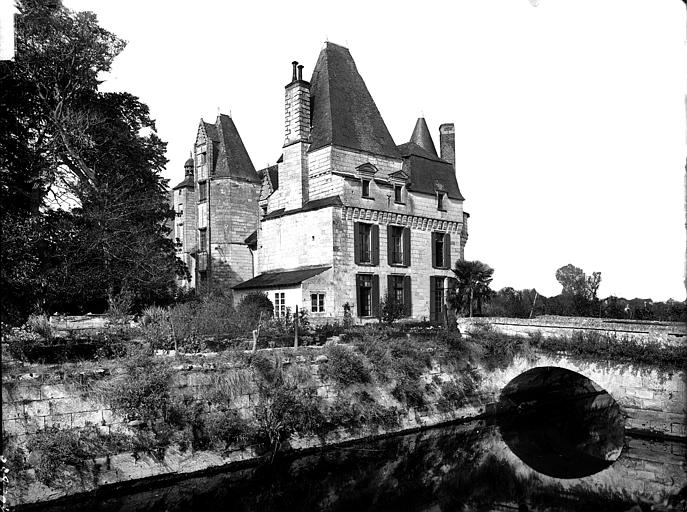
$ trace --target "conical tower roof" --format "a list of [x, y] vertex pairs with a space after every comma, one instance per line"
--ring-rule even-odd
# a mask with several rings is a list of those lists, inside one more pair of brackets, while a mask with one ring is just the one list
[[420, 117], [417, 121], [411, 137], [410, 142], [414, 143], [437, 158], [438, 156], [429, 130], [424, 117]]
[[319, 55], [311, 81], [311, 151], [330, 145], [334, 145], [396, 158], [401, 157], [376, 105], [356, 67], [349, 50], [341, 46], [327, 42]]

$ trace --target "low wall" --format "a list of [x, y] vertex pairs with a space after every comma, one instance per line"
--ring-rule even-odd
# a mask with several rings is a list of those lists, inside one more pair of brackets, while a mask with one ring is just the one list
[[543, 337], [570, 336], [582, 332], [595, 332], [602, 335], [612, 336], [644, 342], [655, 342], [670, 346], [687, 345], [687, 325], [675, 322], [644, 321], [611, 319], [584, 317], [570, 317], [547, 315], [529, 319], [498, 317], [458, 318], [457, 323], [460, 330], [465, 331], [478, 325], [489, 325], [503, 334], [518, 336], [526, 336], [539, 332]]

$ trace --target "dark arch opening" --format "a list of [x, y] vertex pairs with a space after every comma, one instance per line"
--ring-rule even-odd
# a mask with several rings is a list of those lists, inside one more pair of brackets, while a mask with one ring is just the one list
[[503, 413], [498, 420], [499, 429], [504, 440], [509, 447], [524, 463], [539, 472], [557, 478], [579, 478], [594, 474], [610, 466], [621, 455], [624, 439], [624, 417], [619, 406], [608, 392], [586, 377], [573, 371], [556, 367], [538, 367], [525, 372], [512, 380], [505, 386], [500, 395], [499, 408]]

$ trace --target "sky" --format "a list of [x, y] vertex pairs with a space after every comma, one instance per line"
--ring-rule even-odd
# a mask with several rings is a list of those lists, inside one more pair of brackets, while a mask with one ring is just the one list
[[191, 2], [62, 0], [69, 9], [95, 11], [102, 25], [128, 42], [101, 89], [132, 92], [149, 105], [160, 137], [168, 143], [166, 176], [172, 187], [183, 179], [183, 165], [194, 142], [199, 120], [214, 121], [219, 111], [231, 115], [257, 170], [277, 161], [283, 144], [284, 87], [290, 80], [293, 59], [304, 65], [304, 77], [308, 79], [325, 40], [348, 47], [397, 145], [409, 141], [417, 117], [424, 116], [438, 146], [438, 125], [449, 121], [456, 124], [456, 174], [470, 217], [465, 259], [484, 261], [495, 269], [492, 287], [534, 288], [548, 296], [561, 292], [554, 271], [569, 263], [603, 276], [598, 295], [685, 300], [685, 194], [687, 57], [685, 4], [679, 0], [538, 0], [370, 1], [232, 2], [197, 0]]

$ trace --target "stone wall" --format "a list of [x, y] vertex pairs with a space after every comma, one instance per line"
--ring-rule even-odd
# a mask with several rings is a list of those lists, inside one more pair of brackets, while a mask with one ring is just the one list
[[649, 341], [671, 346], [684, 346], [687, 342], [687, 325], [675, 322], [626, 320], [584, 317], [570, 317], [547, 315], [528, 319], [498, 317], [458, 318], [458, 327], [463, 331], [481, 325], [490, 325], [499, 332], [510, 335], [521, 336], [538, 333], [545, 337], [562, 336], [569, 337], [576, 333], [595, 332], [602, 335], [611, 336], [645, 342]]
[[[132, 426], [122, 417], [112, 412], [101, 399], [96, 382], [107, 383], [117, 378], [127, 378], [122, 367], [80, 373], [76, 367], [69, 376], [55, 367], [34, 366], [31, 373], [21, 375], [15, 378], [3, 377], [3, 432], [17, 438], [20, 443], [25, 443], [28, 436], [44, 428], [54, 426], [62, 429], [95, 425], [104, 432], [132, 433]], [[190, 473], [258, 458], [257, 447], [250, 446], [222, 454], [204, 451], [182, 452], [174, 447], [168, 448], [162, 460], [145, 454], [124, 453], [93, 459], [80, 474], [93, 474], [93, 478], [83, 478], [76, 473], [67, 487], [49, 487], [32, 477], [33, 469], [27, 470], [28, 484], [22, 488], [9, 486], [8, 501], [13, 505], [51, 500], [66, 495], [90, 491], [102, 486], [167, 475]], [[420, 410], [406, 409], [382, 389], [371, 389], [372, 393], [383, 396], [383, 403], [402, 407], [401, 426], [389, 430], [375, 429], [376, 434], [399, 432], [438, 424], [458, 419], [475, 417], [483, 413], [486, 407], [477, 396], [472, 404], [454, 410], [438, 409], [435, 402]], [[240, 370], [236, 367], [214, 364], [210, 357], [205, 364], [175, 366], [172, 388], [172, 394], [189, 396], [205, 402], [210, 393], [217, 385], [219, 377], [225, 377]], [[304, 348], [310, 354], [288, 357], [289, 349], [283, 349], [283, 365], [308, 362], [315, 393], [327, 400], [333, 400], [336, 395], [336, 384], [321, 381], [315, 357], [321, 353], [321, 348]], [[234, 396], [233, 407], [244, 417], [249, 417], [259, 398], [256, 389], [248, 385], [244, 393]], [[372, 428], [363, 428], [354, 432], [339, 430], [327, 435], [327, 445], [369, 437], [373, 432]], [[323, 440], [315, 436], [292, 439], [289, 443], [292, 449], [299, 450], [321, 446]], [[427, 381], [436, 378], [444, 379], [451, 378], [437, 365], [425, 377]], [[90, 381], [90, 385], [81, 385], [73, 379], [85, 379]]]
[[[430, 398], [427, 405], [418, 409], [409, 408], [396, 401], [385, 387], [370, 387], [369, 391], [385, 405], [401, 407], [401, 426], [387, 431], [381, 429], [378, 433], [400, 432], [439, 424], [457, 419], [476, 418], [496, 410], [500, 392], [507, 384], [527, 370], [544, 367], [566, 368], [590, 379], [597, 388], [608, 391], [627, 416], [626, 429], [687, 439], [685, 428], [687, 389], [685, 372], [663, 372], [655, 369], [616, 365], [612, 363], [578, 361], [565, 356], [536, 353], [525, 357], [517, 357], [507, 368], [494, 370], [478, 369], [482, 377], [480, 386], [464, 407], [447, 407], [440, 397]], [[99, 384], [126, 377], [125, 370], [116, 367], [85, 370], [77, 366], [66, 372], [60, 367], [32, 366], [29, 373], [3, 376], [3, 431], [25, 443], [27, 436], [47, 427], [71, 428], [94, 425], [105, 432], [130, 432], [131, 427], [123, 418], [112, 412], [102, 400]], [[257, 454], [254, 446], [223, 454], [208, 452], [181, 452], [175, 448], [168, 449], [162, 461], [148, 456], [125, 453], [93, 460], [90, 468], [95, 476], [91, 479], [75, 478], [72, 487], [55, 489], [34, 480], [24, 489], [10, 489], [11, 504], [50, 500], [66, 494], [89, 491], [101, 486], [169, 474], [184, 474], [255, 458]], [[210, 356], [197, 360], [196, 364], [180, 363], [174, 366], [172, 393], [206, 400], [221, 379], [242, 370]], [[335, 384], [320, 380], [319, 365], [322, 348], [312, 347], [295, 353], [288, 349], [280, 349], [283, 365], [303, 364], [309, 370], [314, 391], [326, 400], [333, 400], [337, 393]], [[235, 395], [233, 406], [243, 417], [248, 417], [259, 399], [258, 392], [249, 385]], [[327, 437], [327, 445], [368, 437], [373, 431], [364, 428], [354, 432], [336, 431]], [[435, 363], [423, 377], [426, 383], [455, 379], [453, 368], [443, 368]], [[321, 438], [295, 438], [289, 443], [294, 450], [320, 446]]]
[[292, 269], [304, 266], [315, 265], [331, 265], [334, 240], [332, 213], [333, 208], [329, 207], [276, 218], [262, 221], [258, 235], [258, 265], [256, 274], [262, 273], [279, 269]]

